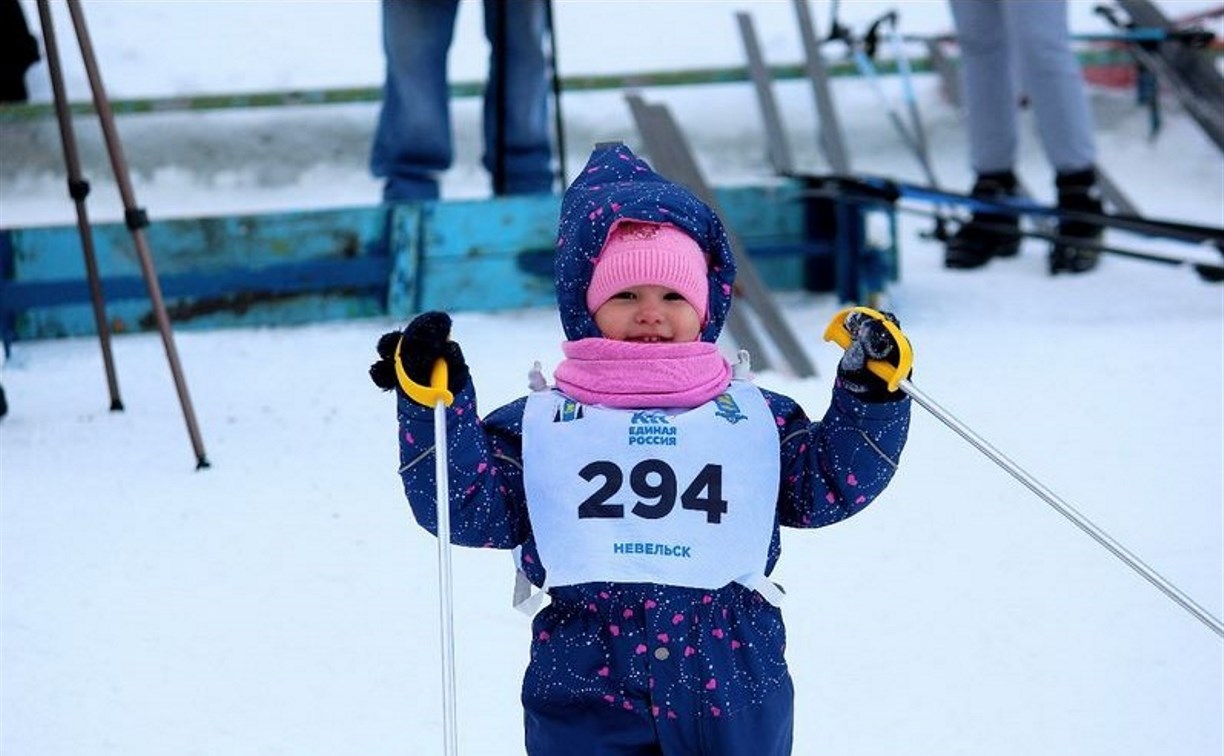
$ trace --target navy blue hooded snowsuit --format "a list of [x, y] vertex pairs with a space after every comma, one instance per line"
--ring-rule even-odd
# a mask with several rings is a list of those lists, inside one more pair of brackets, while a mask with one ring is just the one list
[[[522, 688], [528, 752], [534, 756], [572, 754], [716, 754], [720, 756], [780, 756], [791, 753], [793, 692], [784, 655], [786, 640], [780, 609], [737, 582], [713, 591], [656, 584], [586, 583], [550, 589], [551, 601], [533, 619], [531, 657]], [[701, 340], [714, 342], [730, 308], [734, 263], [725, 231], [712, 210], [686, 190], [660, 177], [623, 145], [599, 146], [564, 197], [556, 253], [556, 284], [560, 316], [568, 340], [601, 336], [584, 302], [596, 255], [615, 219], [672, 223], [690, 234], [711, 257], [709, 318]], [[910, 400], [867, 404], [837, 385], [823, 420], [814, 424], [790, 397], [761, 390], [779, 429], [782, 480], [761, 481], [762, 486], [778, 487], [775, 524], [765, 572], [771, 572], [780, 554], [779, 526], [814, 528], [838, 522], [862, 510], [886, 487], [894, 472], [908, 432]], [[524, 397], [479, 419], [471, 381], [447, 411], [452, 543], [464, 546], [520, 550], [520, 567], [535, 586], [543, 585], [547, 566], [540, 563], [525, 499], [521, 462]], [[400, 476], [418, 524], [436, 533], [432, 411], [399, 395]]]

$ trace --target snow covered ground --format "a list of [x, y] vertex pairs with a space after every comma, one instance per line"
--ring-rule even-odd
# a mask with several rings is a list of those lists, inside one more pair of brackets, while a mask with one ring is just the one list
[[[126, 412], [110, 413], [97, 342], [87, 339], [17, 343], [0, 376], [13, 408], [0, 425], [0, 753], [16, 755], [435, 754], [442, 748], [435, 542], [412, 523], [397, 481], [393, 402], [365, 378], [377, 335], [400, 324], [378, 319], [300, 328], [181, 332], [176, 337], [212, 469], [197, 472], [158, 337], [125, 334], [113, 344]], [[797, 754], [1219, 754], [1224, 748], [1224, 642], [929, 415], [916, 408], [910, 444], [893, 487], [863, 515], [826, 530], [786, 533], [778, 577], [788, 588], [789, 659], [797, 682]], [[955, 274], [940, 268], [940, 248], [919, 238], [928, 221], [902, 218], [902, 278], [889, 299], [916, 347], [916, 383], [1217, 618], [1224, 614], [1224, 291], [1184, 270], [1110, 257], [1090, 276], [1048, 279], [1040, 244], [978, 272]], [[379, 77], [377, 5], [371, 3], [85, 3], [108, 88], [117, 96], [372, 83]], [[142, 202], [155, 217], [376, 202], [378, 187], [363, 171], [372, 106], [125, 118], [120, 125]], [[518, 684], [527, 659], [528, 620], [508, 607], [513, 575], [506, 553], [463, 550], [454, 555], [461, 753], [522, 754]], [[613, 3], [560, 0], [561, 65], [573, 73], [733, 64], [742, 56], [729, 2]], [[1224, 160], [1170, 99], [1165, 130], [1149, 141], [1146, 116], [1125, 93], [1094, 92], [1102, 162], [1145, 213], [1224, 226]], [[562, 334], [551, 310], [457, 314], [455, 323], [487, 410], [524, 393], [531, 361], [556, 365]], [[647, 91], [675, 109], [710, 176], [723, 184], [767, 177], [754, 101], [745, 85]], [[27, 153], [59, 149], [53, 125], [43, 124], [40, 141], [0, 129], [0, 225], [71, 221], [57, 164]], [[907, 178], [921, 177], [862, 81], [838, 80], [836, 89], [857, 169]], [[785, 314], [821, 371], [815, 380], [765, 372], [758, 380], [822, 413], [839, 352], [819, 337], [838, 304], [826, 294], [782, 296]], [[567, 95], [573, 170], [596, 138], [637, 139], [619, 94]], [[967, 184], [962, 125], [926, 76], [918, 87], [940, 177], [949, 187]], [[460, 161], [443, 188], [452, 196], [481, 196], [475, 102], [456, 108]], [[817, 168], [810, 90], [798, 81], [777, 89], [801, 163]], [[750, 4], [773, 61], [798, 59], [789, 1]], [[479, 9], [464, 7], [454, 57], [455, 78], [480, 77]], [[907, 30], [936, 32], [950, 25], [943, 2], [901, 4]], [[1049, 173], [1030, 137], [1019, 168], [1036, 193], [1048, 193]], [[890, 6], [869, 1], [842, 4], [845, 21], [858, 24]], [[94, 216], [115, 216], [119, 206], [95, 172]], [[1113, 242], [1190, 255], [1207, 253], [1111, 233]], [[632, 23], [633, 47], [606, 48], [607, 28]], [[1072, 6], [1076, 30], [1098, 30], [1087, 1]], [[1163, 2], [1175, 16], [1210, 4]], [[814, 15], [827, 26], [828, 3], [813, 3]]]

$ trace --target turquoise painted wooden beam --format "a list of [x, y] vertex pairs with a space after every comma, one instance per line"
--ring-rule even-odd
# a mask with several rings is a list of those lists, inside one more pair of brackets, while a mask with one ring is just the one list
[[[223, 218], [180, 219], [153, 223], [147, 231], [172, 322], [193, 327], [282, 324], [385, 314], [400, 320], [427, 309], [492, 311], [554, 305], [553, 256], [560, 197], [546, 195], [434, 202]], [[0, 335], [6, 340], [90, 334], [95, 330], [76, 226], [63, 226], [0, 231]], [[727, 187], [715, 190], [727, 223], [738, 233], [771, 289], [797, 289], [809, 284], [809, 260], [842, 258], [842, 265], [862, 266], [871, 263], [841, 249], [833, 214], [813, 213], [798, 184], [784, 181], [764, 186]], [[117, 333], [153, 327], [145, 288], [126, 227], [104, 223], [93, 230], [109, 320]], [[877, 255], [895, 262], [895, 243]]]

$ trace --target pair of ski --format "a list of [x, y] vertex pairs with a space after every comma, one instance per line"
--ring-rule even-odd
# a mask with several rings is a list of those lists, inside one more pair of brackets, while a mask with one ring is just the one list
[[[826, 66], [820, 52], [820, 39], [805, 0], [795, 0], [795, 10], [819, 117], [819, 146], [834, 174], [820, 177], [796, 172], [772, 90], [772, 83], [749, 15], [740, 12], [737, 17], [750, 71], [765, 125], [769, 157], [777, 173], [804, 181], [814, 195], [856, 199], [875, 204], [893, 205], [901, 198], [931, 202], [935, 209], [901, 208], [935, 218], [935, 236], [945, 235], [946, 207], [957, 207], [968, 211], [983, 210], [1028, 218], [1032, 227], [1007, 232], [1054, 243], [1067, 243], [1119, 256], [1176, 267], [1190, 267], [1202, 280], [1213, 282], [1224, 281], [1224, 266], [1212, 260], [1157, 253], [1078, 239], [1068, 239], [1058, 235], [1057, 220], [1077, 220], [1148, 236], [1172, 239], [1213, 249], [1211, 255], [1224, 253], [1224, 229], [1141, 216], [1133, 203], [1103, 171], [1098, 171], [1098, 182], [1106, 200], [1118, 212], [1106, 213], [1073, 212], [1038, 203], [1027, 197], [992, 201], [940, 188], [931, 167], [925, 135], [904, 66], [899, 64], [908, 106], [909, 126], [877, 86], [893, 125], [923, 167], [930, 186], [921, 186], [883, 178], [855, 177], [829, 86]], [[874, 63], [863, 51], [864, 43], [835, 22], [836, 35], [829, 37], [845, 42], [855, 53], [856, 63], [873, 82]], [[1144, 0], [1122, 0], [1134, 17], [1136, 13], [1146, 23], [1159, 23], [1166, 29], [1170, 23], [1162, 16], [1143, 15], [1151, 4]], [[898, 34], [894, 15], [890, 27], [894, 44]]]
[[[1224, 264], [1207, 260], [1133, 249], [1114, 245], [1067, 239], [1056, 234], [1054, 221], [1079, 221], [1146, 237], [1168, 239], [1196, 246], [1224, 257], [1224, 229], [1215, 227], [1125, 213], [1071, 211], [1044, 204], [1022, 197], [992, 199], [880, 177], [827, 175], [823, 176], [801, 176], [814, 196], [835, 196], [871, 204], [884, 204], [895, 207], [900, 199], [927, 202], [943, 207], [956, 206], [968, 211], [1024, 217], [1044, 222], [1034, 229], [1010, 230], [1012, 234], [1054, 242], [1073, 243], [1101, 252], [1176, 267], [1189, 267], [1203, 280], [1215, 283], [1224, 281]], [[930, 210], [903, 207], [906, 211], [939, 218], [944, 217]]]

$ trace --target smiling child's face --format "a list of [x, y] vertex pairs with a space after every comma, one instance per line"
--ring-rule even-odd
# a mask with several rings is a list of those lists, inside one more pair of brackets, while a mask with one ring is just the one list
[[631, 341], [645, 343], [685, 342], [696, 341], [701, 331], [701, 316], [683, 296], [670, 288], [654, 285], [638, 285], [621, 290], [598, 308], [594, 314], [595, 323], [605, 338], [621, 341]]

